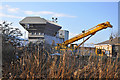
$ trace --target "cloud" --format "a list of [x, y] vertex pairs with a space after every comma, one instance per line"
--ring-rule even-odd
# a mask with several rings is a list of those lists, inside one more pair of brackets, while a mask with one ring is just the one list
[[25, 14], [29, 15], [33, 15], [35, 13], [31, 11], [24, 11]]
[[9, 15], [1, 13], [0, 12], [0, 17], [4, 17], [11, 18], [15, 18], [20, 19], [25, 17], [23, 17], [13, 15]]
[[[22, 10], [18, 8], [14, 8], [8, 5], [3, 5], [5, 6], [0, 6], [0, 9], [5, 8], [3, 9], [8, 11], [6, 12], [13, 13], [24, 13], [26, 15], [35, 16], [44, 15], [48, 15], [54, 17], [65, 17], [74, 18], [77, 16], [74, 16], [62, 13], [58, 13], [50, 11], [35, 11], [37, 12], [33, 11], [28, 11]], [[4, 17], [16, 18], [20, 18], [22, 17], [11, 15], [0, 14], [3, 16], [1, 17], [5, 16]]]
[[12, 8], [8, 5], [5, 5], [5, 9], [6, 8], [8, 12], [14, 13], [18, 13], [20, 9], [18, 8]]
[[47, 11], [41, 11], [37, 12], [29, 11], [24, 11], [25, 14], [30, 15], [38, 15], [45, 14], [43, 15], [53, 14], [53, 12]]
[[[9, 12], [14, 13], [15, 13], [19, 12], [19, 8], [12, 8], [8, 5], [3, 5], [5, 6], [0, 6], [0, 9], [4, 9], [3, 8]], [[19, 18], [18, 19], [24, 18], [19, 16], [14, 15], [4, 14], [5, 13], [0, 13], [0, 17], [15, 18]]]
[[41, 11], [37, 12], [29, 11], [24, 11], [25, 14], [30, 15], [44, 15], [55, 14], [53, 12], [47, 11]]
[[0, 10], [4, 9], [2, 8], [4, 7], [0, 6]]
[[19, 9], [20, 8], [8, 8], [9, 13], [10, 12], [17, 13]]
[[62, 13], [58, 13], [49, 11], [41, 11], [37, 12], [29, 11], [25, 11], [23, 12], [27, 15], [50, 15], [54, 17], [69, 17], [73, 18], [77, 16], [73, 16]]

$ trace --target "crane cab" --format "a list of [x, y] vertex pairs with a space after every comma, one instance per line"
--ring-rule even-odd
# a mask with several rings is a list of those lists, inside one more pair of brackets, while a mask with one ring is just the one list
[[78, 45], [76, 44], [70, 44], [70, 49], [71, 49], [75, 50]]
[[96, 55], [100, 56], [104, 56], [106, 51], [105, 49], [100, 49], [96, 48], [96, 52], [95, 50]]

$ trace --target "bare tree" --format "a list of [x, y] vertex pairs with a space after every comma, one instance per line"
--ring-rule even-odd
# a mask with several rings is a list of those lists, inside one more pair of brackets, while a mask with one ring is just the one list
[[16, 45], [21, 43], [19, 38], [17, 37], [21, 36], [22, 36], [22, 35], [21, 31], [17, 28], [9, 27], [13, 24], [11, 23], [7, 23], [7, 21], [4, 21], [1, 25], [0, 23], [0, 27], [2, 27], [3, 43], [4, 42], [9, 42], [16, 46]]
[[21, 51], [17, 48], [20, 47], [24, 44], [20, 41], [22, 40], [18, 37], [22, 36], [22, 35], [21, 31], [17, 28], [10, 27], [12, 26], [12, 23], [7, 23], [9, 22], [5, 21], [0, 24], [0, 28], [2, 29], [2, 34], [1, 32], [2, 36], [2, 59], [3, 63], [9, 63], [14, 60], [15, 60], [17, 55], [15, 55], [19, 52]]

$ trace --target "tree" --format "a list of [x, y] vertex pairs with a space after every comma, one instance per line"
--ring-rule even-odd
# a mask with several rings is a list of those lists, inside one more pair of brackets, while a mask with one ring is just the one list
[[[0, 27], [2, 27], [3, 43], [5, 42], [6, 44], [6, 42], [9, 43], [7, 42], [13, 43], [11, 44], [15, 46], [18, 44], [21, 44], [19, 36], [23, 36], [22, 35], [21, 31], [17, 28], [9, 27], [13, 24], [11, 23], [7, 23], [5, 20], [1, 25], [0, 23]], [[18, 45], [19, 46], [21, 45]]]
[[21, 46], [21, 41], [19, 37], [19, 36], [23, 36], [22, 35], [21, 31], [17, 28], [9, 27], [12, 26], [12, 23], [8, 23], [7, 21], [3, 21], [0, 25], [0, 28], [2, 28], [2, 59], [3, 63], [8, 63], [8, 64], [12, 61], [16, 59], [16, 53], [18, 53], [18, 51], [17, 47]]

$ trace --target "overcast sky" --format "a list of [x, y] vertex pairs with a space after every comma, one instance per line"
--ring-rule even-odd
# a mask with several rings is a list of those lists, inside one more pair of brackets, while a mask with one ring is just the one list
[[108, 21], [113, 25], [113, 28], [111, 29], [109, 28], [105, 30], [100, 31], [93, 36], [87, 43], [96, 43], [104, 41], [109, 39], [110, 34], [113, 33], [117, 33], [118, 27], [118, 3], [116, 2], [2, 2], [2, 4], [0, 7], [0, 17], [2, 17], [2, 20], [5, 20], [9, 22], [13, 22], [13, 26], [16, 27], [20, 28], [24, 34], [25, 30], [20, 26], [22, 25], [19, 25], [19, 21], [21, 21], [24, 17], [29, 16], [39, 16], [46, 19], [51, 20], [52, 17], [57, 17], [58, 19], [58, 24], [62, 26], [62, 29], [69, 30], [70, 34], [70, 38], [76, 35], [77, 34], [81, 33], [82, 30], [88, 30], [88, 29], [93, 27], [100, 23]]

